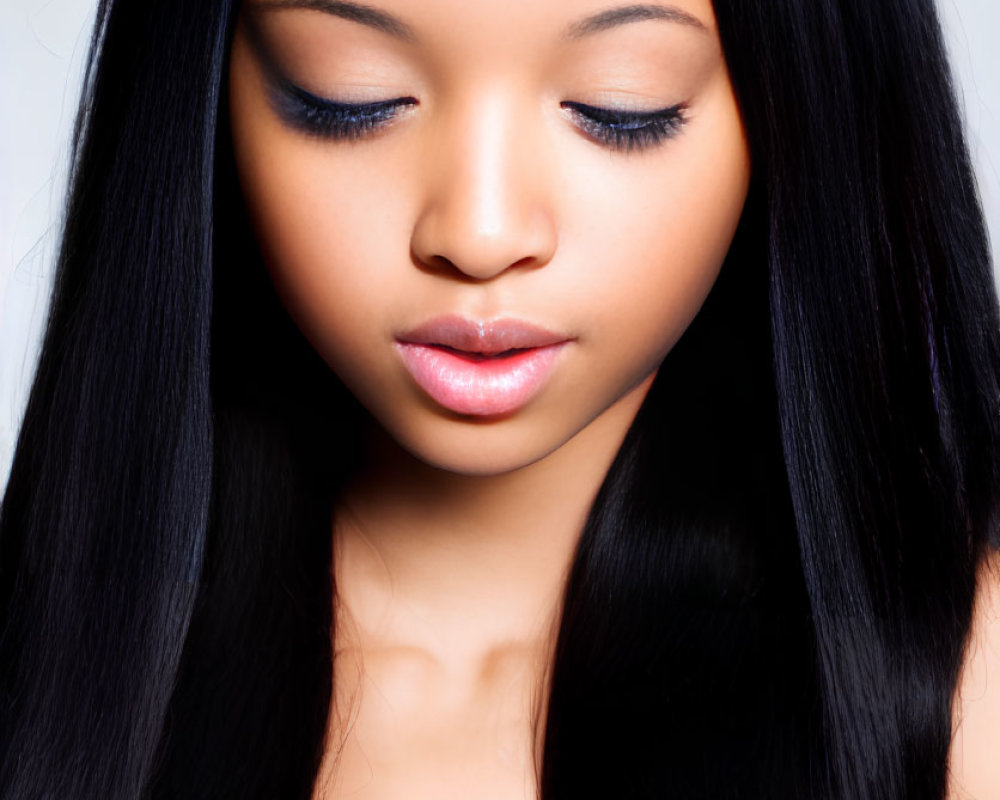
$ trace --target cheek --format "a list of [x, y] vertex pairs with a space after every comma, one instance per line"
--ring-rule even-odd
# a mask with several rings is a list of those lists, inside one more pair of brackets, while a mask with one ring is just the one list
[[580, 199], [570, 218], [579, 220], [573, 239], [579, 242], [575, 274], [576, 305], [587, 309], [589, 330], [595, 347], [604, 348], [607, 369], [621, 371], [621, 382], [638, 381], [655, 369], [691, 322], [714, 284], [739, 222], [750, 180], [750, 166], [740, 119], [727, 82], [719, 86], [693, 114], [683, 134], [667, 144], [669, 157], [626, 165], [628, 169], [608, 170], [594, 177], [577, 195]]
[[230, 91], [234, 152], [243, 192], [263, 256], [280, 297], [305, 335], [338, 371], [351, 369], [343, 356], [373, 343], [372, 333], [381, 329], [380, 318], [386, 314], [385, 299], [401, 250], [406, 253], [406, 241], [398, 239], [405, 225], [395, 210], [400, 208], [400, 194], [390, 192], [394, 167], [391, 159], [354, 156], [350, 148], [336, 150], [323, 142], [292, 134], [276, 121], [267, 106], [260, 81], [241, 46], [233, 49], [234, 74], [239, 67], [241, 79], [232, 81]]
[[244, 182], [247, 202], [253, 217], [258, 240], [277, 291], [303, 332], [321, 353], [331, 353], [330, 343], [364, 339], [358, 333], [379, 328], [380, 316], [385, 313], [386, 289], [392, 285], [391, 263], [398, 260], [399, 245], [391, 242], [394, 227], [384, 204], [375, 203], [369, 193], [358, 192], [343, 184], [343, 175], [331, 170], [329, 180], [321, 180], [325, 172], [317, 172], [314, 165], [312, 172], [291, 180], [284, 174], [262, 174]]

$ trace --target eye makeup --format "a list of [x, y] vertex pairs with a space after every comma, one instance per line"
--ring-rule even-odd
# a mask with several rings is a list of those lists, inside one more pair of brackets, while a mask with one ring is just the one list
[[[360, 102], [348, 102], [320, 96], [301, 87], [284, 76], [271, 57], [256, 26], [250, 25], [249, 38], [266, 77], [270, 102], [274, 111], [287, 127], [309, 136], [334, 141], [356, 141], [371, 136], [394, 121], [410, 107], [418, 105], [418, 100], [410, 96]], [[652, 149], [678, 134], [686, 122], [687, 104], [681, 103], [659, 109], [638, 111], [619, 108], [596, 106], [574, 101], [564, 101], [559, 105], [568, 112], [574, 125], [596, 144], [617, 152], [634, 152]]]
[[[402, 110], [419, 102], [413, 97], [404, 97], [365, 103], [345, 103], [322, 98], [280, 78], [272, 78], [272, 103], [279, 116], [288, 126], [307, 134], [335, 140], [358, 140], [374, 132], [395, 119]], [[686, 121], [684, 104], [678, 104], [662, 109], [638, 112], [593, 106], [565, 100], [560, 106], [570, 111], [583, 132], [598, 143], [617, 151], [637, 151], [653, 147], [676, 135]]]
[[594, 106], [565, 100], [560, 106], [572, 112], [580, 128], [590, 137], [614, 150], [633, 151], [651, 148], [676, 135], [686, 121], [686, 105], [682, 103], [665, 108], [649, 111], [632, 111]]
[[406, 97], [360, 102], [344, 102], [321, 97], [297, 85], [285, 76], [265, 43], [262, 32], [252, 17], [247, 19], [247, 38], [265, 78], [270, 105], [277, 116], [288, 127], [310, 136], [334, 140], [356, 140], [372, 133], [395, 118], [401, 109], [417, 103], [416, 98]]
[[279, 77], [272, 77], [271, 102], [276, 112], [285, 124], [308, 135], [335, 140], [354, 140], [362, 138], [389, 123], [405, 108], [417, 104], [417, 100], [411, 96], [363, 103], [350, 103], [335, 101], [320, 97]]

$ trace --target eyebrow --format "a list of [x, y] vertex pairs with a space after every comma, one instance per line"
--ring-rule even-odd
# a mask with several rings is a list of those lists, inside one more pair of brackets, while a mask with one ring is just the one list
[[[252, 5], [255, 10], [278, 10], [294, 8], [316, 10], [370, 27], [405, 41], [415, 41], [417, 37], [411, 26], [386, 11], [349, 0], [253, 0]], [[674, 6], [653, 4], [633, 4], [596, 13], [570, 25], [564, 33], [564, 38], [576, 39], [585, 37], [620, 26], [636, 22], [654, 20], [673, 22], [688, 26], [708, 33], [708, 28], [698, 18]]]
[[708, 27], [696, 17], [674, 6], [651, 4], [636, 4], [617, 8], [609, 9], [587, 17], [569, 26], [563, 37], [570, 39], [576, 39], [592, 35], [612, 28], [631, 23], [650, 20], [668, 21], [688, 26], [708, 33]]
[[345, 0], [255, 0], [251, 4], [254, 9], [264, 11], [290, 9], [301, 9], [316, 10], [361, 24], [388, 34], [403, 41], [414, 41], [416, 36], [412, 28], [401, 20], [385, 11], [366, 5]]

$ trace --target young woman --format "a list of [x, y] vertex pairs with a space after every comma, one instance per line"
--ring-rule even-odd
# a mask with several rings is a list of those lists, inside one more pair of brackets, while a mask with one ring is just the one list
[[671, 3], [314, 0], [115, 0], [100, 7], [57, 285], [44, 347], [0, 520], [0, 754], [3, 798], [438, 797], [918, 798], [1000, 795], [989, 750], [1000, 742], [999, 694], [983, 674], [997, 668], [995, 549], [1000, 545], [1000, 328], [982, 225], [931, 2], [677, 0]]

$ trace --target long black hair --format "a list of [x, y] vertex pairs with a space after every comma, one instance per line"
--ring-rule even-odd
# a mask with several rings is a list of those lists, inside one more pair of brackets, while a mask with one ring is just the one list
[[[745, 212], [720, 277], [702, 311], [669, 356], [611, 468], [585, 527], [567, 587], [552, 674], [540, 781], [543, 797], [802, 798], [943, 800], [951, 729], [951, 703], [970, 623], [978, 568], [997, 541], [1000, 486], [1000, 327], [983, 228], [932, 0], [714, 0], [717, 22], [751, 150], [753, 177]], [[0, 519], [0, 796], [7, 798], [309, 798], [322, 750], [333, 677], [330, 522], [339, 487], [357, 462], [364, 412], [298, 333], [274, 295], [243, 212], [231, 154], [225, 98], [228, 47], [238, 10], [232, 0], [101, 0], [77, 134], [71, 193], [48, 327]]]

